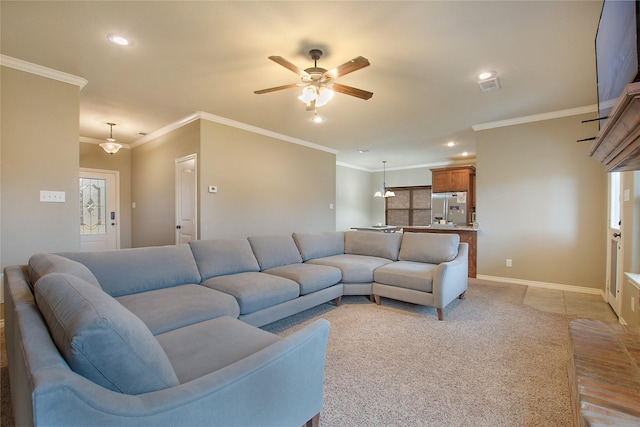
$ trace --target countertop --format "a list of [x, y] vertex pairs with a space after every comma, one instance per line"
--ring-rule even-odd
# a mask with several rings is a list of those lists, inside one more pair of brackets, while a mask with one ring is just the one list
[[426, 226], [413, 226], [405, 227], [403, 228], [416, 229], [423, 229], [444, 230], [454, 230], [474, 232], [478, 231], [478, 227], [468, 226], [453, 226], [445, 225], [434, 224]]

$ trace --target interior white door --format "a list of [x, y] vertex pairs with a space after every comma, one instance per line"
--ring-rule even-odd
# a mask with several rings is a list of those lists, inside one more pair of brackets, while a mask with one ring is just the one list
[[81, 169], [79, 176], [80, 210], [80, 249], [84, 251], [111, 250], [119, 248], [119, 210], [118, 201], [119, 175], [118, 171], [109, 171], [86, 169]]
[[175, 206], [176, 208], [176, 244], [186, 243], [197, 238], [197, 155], [193, 154], [182, 158], [176, 159], [175, 174], [176, 196]]
[[609, 176], [609, 197], [607, 238], [607, 265], [606, 294], [607, 300], [614, 311], [619, 316], [620, 316], [622, 295], [621, 296], [622, 283], [624, 275], [623, 270], [622, 237], [621, 226], [622, 222], [621, 199], [621, 190], [620, 173], [611, 173]]

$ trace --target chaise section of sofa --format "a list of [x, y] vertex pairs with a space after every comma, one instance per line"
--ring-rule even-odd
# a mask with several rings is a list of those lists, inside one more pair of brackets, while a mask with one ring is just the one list
[[222, 316], [239, 317], [239, 307], [237, 301], [228, 294], [200, 286], [201, 276], [197, 265], [189, 246], [185, 244], [108, 251], [61, 253], [64, 257], [80, 263], [89, 269], [96, 278], [102, 289], [142, 320], [155, 335], [191, 324]]
[[[325, 353], [329, 323], [321, 319], [284, 339], [227, 316], [196, 322], [154, 335], [144, 322], [103, 290], [87, 266], [56, 255], [34, 256], [29, 266], [14, 266], [5, 268], [6, 334], [14, 413], [18, 425], [190, 425], [299, 426], [311, 419], [316, 419], [321, 411]], [[184, 285], [143, 291], [138, 294], [185, 287]]]

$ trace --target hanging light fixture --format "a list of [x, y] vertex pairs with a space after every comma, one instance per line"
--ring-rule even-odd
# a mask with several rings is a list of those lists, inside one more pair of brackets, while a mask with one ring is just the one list
[[382, 161], [383, 165], [383, 187], [382, 191], [378, 191], [374, 193], [374, 197], [392, 197], [396, 195], [393, 191], [387, 190], [386, 185], [386, 161]]
[[106, 140], [107, 142], [102, 143], [98, 145], [106, 152], [111, 155], [116, 153], [122, 148], [121, 144], [116, 143], [116, 141], [113, 137], [113, 128], [116, 124], [110, 122], [106, 124], [110, 126], [110, 136]]

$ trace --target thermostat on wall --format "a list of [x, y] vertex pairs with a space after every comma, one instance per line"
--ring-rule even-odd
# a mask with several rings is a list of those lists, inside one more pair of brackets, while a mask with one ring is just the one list
[[217, 186], [209, 186], [208, 188], [208, 192], [211, 193], [217, 193], [218, 189], [217, 191]]

